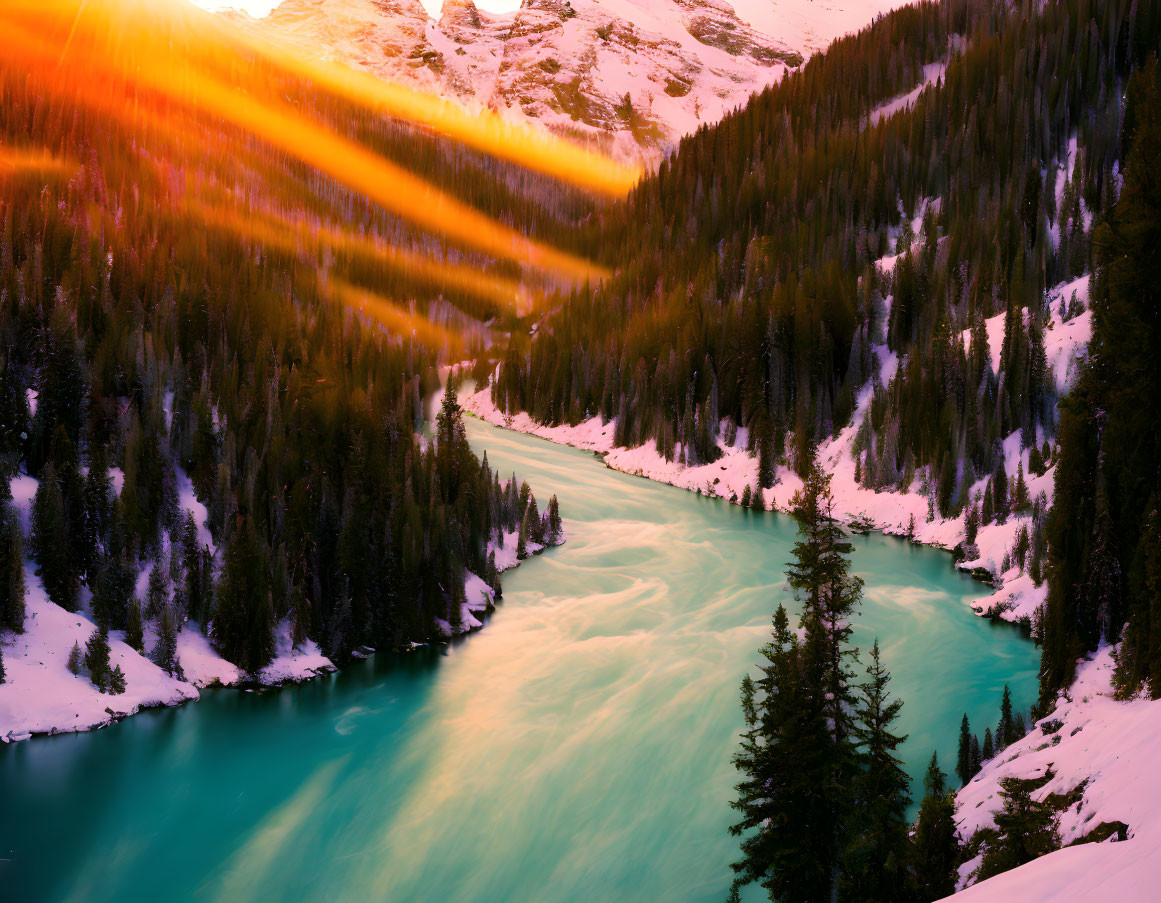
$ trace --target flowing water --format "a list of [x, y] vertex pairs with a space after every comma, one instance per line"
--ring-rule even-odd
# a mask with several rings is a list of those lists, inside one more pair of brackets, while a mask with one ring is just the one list
[[[101, 732], [30, 740], [0, 750], [0, 878], [0, 900], [25, 901], [472, 901], [478, 903], [723, 900], [737, 843], [728, 836], [740, 679], [755, 663], [777, 602], [792, 604], [782, 576], [794, 536], [793, 523], [610, 471], [595, 456], [470, 421], [469, 436], [499, 472], [528, 479], [543, 505], [555, 490], [565, 516], [568, 542], [504, 576], [504, 600], [486, 629], [446, 648], [374, 657], [332, 676], [276, 692], [207, 691], [196, 704], [139, 715]], [[1010, 683], [1020, 709], [1032, 702], [1037, 653], [1014, 629], [976, 619], [966, 604], [982, 587], [953, 571], [948, 554], [875, 535], [855, 538], [854, 570], [867, 581], [855, 638], [863, 650], [878, 636], [903, 708], [908, 773], [920, 776], [934, 748], [950, 767], [963, 710], [979, 730], [996, 720], [1003, 684]]]

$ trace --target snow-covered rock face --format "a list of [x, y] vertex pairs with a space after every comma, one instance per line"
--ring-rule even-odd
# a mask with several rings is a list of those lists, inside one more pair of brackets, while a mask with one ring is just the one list
[[228, 13], [239, 25], [262, 36], [288, 43], [307, 57], [332, 59], [370, 71], [383, 78], [457, 100], [472, 108], [487, 107], [514, 121], [536, 122], [557, 133], [592, 143], [622, 159], [655, 161], [683, 135], [743, 104], [751, 93], [780, 79], [787, 69], [801, 64], [805, 47], [795, 47], [751, 28], [725, 0], [525, 0], [518, 11], [495, 15], [477, 8], [472, 0], [445, 0], [439, 20], [433, 20], [418, 0], [286, 0], [267, 17], [255, 21], [244, 14]]

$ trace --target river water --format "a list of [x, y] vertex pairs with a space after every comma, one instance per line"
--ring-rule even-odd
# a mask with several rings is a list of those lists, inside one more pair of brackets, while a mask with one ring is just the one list
[[[504, 601], [485, 629], [446, 648], [374, 657], [332, 676], [276, 692], [207, 691], [197, 704], [138, 715], [101, 732], [30, 740], [0, 750], [0, 860], [0, 899], [16, 901], [351, 901], [513, 903], [684, 902], [724, 900], [737, 841], [728, 836], [740, 678], [754, 665], [777, 602], [793, 607], [782, 576], [794, 537], [793, 523], [611, 471], [592, 455], [472, 421], [468, 436], [497, 470], [527, 478], [543, 505], [553, 490], [560, 496], [569, 542], [504, 576]], [[877, 635], [900, 697], [907, 769], [918, 778], [935, 748], [945, 766], [953, 765], [959, 720], [965, 708], [978, 730], [995, 722], [1003, 685], [1010, 682], [1017, 707], [1025, 709], [1035, 694], [1036, 651], [1015, 629], [975, 618], [965, 603], [983, 588], [952, 570], [948, 554], [877, 535], [855, 538], [854, 570], [867, 582], [855, 640], [865, 650]]]

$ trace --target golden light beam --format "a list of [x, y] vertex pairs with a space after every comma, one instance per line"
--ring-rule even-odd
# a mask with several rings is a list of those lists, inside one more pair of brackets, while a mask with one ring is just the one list
[[400, 336], [412, 336], [420, 343], [430, 348], [454, 348], [459, 342], [458, 336], [421, 316], [413, 314], [394, 302], [369, 290], [362, 289], [332, 275], [326, 281], [325, 286], [320, 283], [322, 290], [335, 301], [358, 313], [364, 314], [374, 319], [394, 334]]
[[230, 29], [235, 40], [288, 72], [307, 78], [335, 94], [362, 105], [431, 129], [476, 150], [585, 189], [616, 198], [625, 196], [641, 177], [641, 168], [627, 166], [546, 132], [508, 123], [490, 109], [473, 114], [453, 103], [333, 62], [313, 61], [297, 56], [287, 47], [273, 43], [235, 27]]
[[77, 163], [55, 156], [46, 150], [35, 148], [16, 148], [0, 145], [0, 177], [24, 173], [35, 173], [69, 175], [79, 168]]
[[[231, 123], [325, 173], [406, 220], [473, 249], [577, 281], [600, 278], [607, 272], [586, 260], [535, 241], [445, 193], [419, 177], [334, 132], [303, 117], [279, 102], [261, 102], [251, 94], [236, 90], [173, 55], [155, 53], [145, 41], [132, 42], [136, 59], [124, 60], [119, 53], [95, 52], [78, 61], [77, 80], [99, 76], [124, 77], [138, 86]], [[51, 41], [19, 24], [17, 17], [8, 16], [9, 56], [29, 59], [62, 75], [67, 60], [80, 55], [74, 39], [67, 54], [54, 58]], [[125, 33], [116, 34], [122, 48], [127, 44]], [[72, 24], [82, 19], [79, 11]]]
[[375, 262], [434, 285], [450, 287], [492, 302], [499, 312], [516, 312], [526, 293], [519, 282], [482, 273], [474, 267], [446, 262], [345, 229], [330, 225], [251, 210], [244, 212], [191, 199], [184, 204], [189, 215], [211, 227], [234, 234], [289, 253], [297, 253], [313, 242]]

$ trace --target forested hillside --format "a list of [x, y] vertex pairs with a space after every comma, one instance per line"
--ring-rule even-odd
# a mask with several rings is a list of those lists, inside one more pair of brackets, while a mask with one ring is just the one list
[[[1126, 77], [1157, 43], [1155, 5], [1120, 3], [999, 4], [949, 2], [905, 8], [833, 47], [716, 127], [702, 129], [594, 229], [594, 249], [603, 249], [617, 274], [595, 290], [570, 295], [528, 347], [510, 349], [493, 390], [498, 404], [552, 422], [574, 422], [594, 414], [616, 419], [619, 445], [655, 440], [659, 451], [691, 461], [713, 460], [720, 431], [746, 426], [753, 451], [770, 463], [784, 457], [803, 467], [807, 449], [850, 421], [858, 392], [889, 362], [899, 361], [898, 375], [879, 384], [860, 438], [863, 481], [886, 489], [930, 467], [941, 512], [961, 510], [975, 477], [997, 470], [997, 440], [1023, 428], [1027, 445], [1054, 432], [1057, 393], [1044, 357], [1045, 290], [1089, 269], [1091, 224], [1115, 197]], [[894, 115], [876, 116], [879, 106], [917, 83], [933, 65], [946, 65], [936, 84]], [[1004, 316], [999, 361], [989, 360], [985, 321]], [[773, 467], [762, 467], [763, 483], [770, 486]]]
[[[39, 10], [18, 3], [3, 13], [7, 47], [0, 62], [0, 474], [4, 526], [0, 570], [0, 628], [16, 635], [38, 623], [25, 610], [26, 582], [34, 579], [57, 607], [89, 614], [100, 632], [85, 668], [99, 689], [125, 689], [106, 666], [109, 631], [178, 675], [177, 634], [186, 624], [206, 631], [220, 655], [254, 675], [272, 660], [279, 626], [296, 645], [311, 637], [336, 661], [369, 647], [399, 647], [465, 630], [469, 571], [499, 590], [495, 552], [507, 539], [529, 549], [561, 538], [556, 504], [542, 516], [526, 485], [503, 481], [467, 447], [453, 391], [439, 416], [434, 440], [423, 440], [424, 401], [439, 385], [437, 365], [483, 347], [491, 332], [574, 257], [536, 242], [564, 237], [573, 218], [591, 205], [585, 194], [379, 113], [245, 49], [205, 41], [207, 15], [191, 9], [181, 14], [58, 3]], [[501, 234], [518, 223], [529, 252], [549, 259], [545, 269], [489, 252], [484, 242], [440, 231], [359, 191], [358, 174], [311, 165], [309, 143], [324, 138], [367, 165], [379, 186], [403, 194], [384, 177], [421, 171], [431, 204], [462, 205]], [[303, 129], [298, 148], [280, 134], [289, 125]], [[247, 103], [267, 105], [243, 123]], [[30, 553], [36, 574], [23, 573], [24, 552]]]
[[613, 445], [633, 448], [649, 442], [663, 458], [687, 466], [705, 465], [741, 443], [758, 459], [758, 489], [770, 489], [782, 464], [803, 473], [811, 449], [850, 425], [855, 482], [865, 490], [917, 491], [927, 498], [928, 519], [959, 519], [964, 559], [975, 559], [976, 533], [1017, 513], [1026, 519], [1004, 553], [1039, 585], [1044, 581], [1046, 504], [1030, 486], [1053, 462], [1060, 400], [1073, 368], [1065, 346], [1088, 340], [1087, 286], [1094, 262], [1093, 227], [1107, 216], [1122, 181], [1127, 79], [1159, 45], [1159, 10], [1155, 2], [996, 4], [951, 0], [900, 9], [832, 47], [731, 117], [688, 138], [657, 174], [593, 223], [589, 241], [616, 273], [602, 284], [567, 295], [525, 343], [512, 342], [492, 382], [492, 399], [503, 412], [527, 411], [537, 422], [577, 424], [592, 416], [614, 425]]

